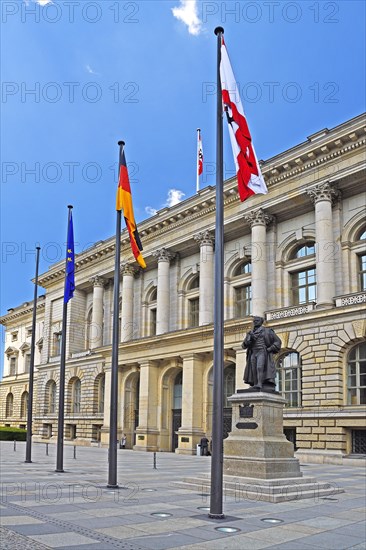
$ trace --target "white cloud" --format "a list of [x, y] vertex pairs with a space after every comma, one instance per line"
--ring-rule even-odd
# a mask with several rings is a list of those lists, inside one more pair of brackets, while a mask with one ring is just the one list
[[[47, 4], [51, 4], [53, 3], [52, 0], [32, 0], [33, 2], [38, 4], [42, 7], [46, 6]], [[24, 2], [28, 7], [30, 3], [30, 0], [24, 0]]]
[[193, 35], [198, 35], [202, 30], [202, 22], [198, 16], [197, 0], [180, 0], [180, 6], [172, 8], [172, 12], [174, 17], [186, 24], [188, 28], [188, 32]]
[[182, 191], [175, 189], [169, 189], [166, 204], [163, 206], [166, 206], [170, 207], [175, 205], [182, 201], [182, 200], [185, 195]]
[[[182, 201], [185, 195], [186, 194], [181, 191], [173, 188], [168, 190], [168, 193], [167, 198], [165, 202], [162, 206], [162, 208], [166, 207], [170, 207], [175, 205]], [[149, 206], [145, 206], [145, 210], [148, 215], [153, 216], [157, 213], [157, 210]]]
[[85, 68], [89, 74], [98, 75], [100, 74], [98, 73], [92, 69], [90, 65], [88, 63], [85, 67]]
[[152, 216], [156, 215], [157, 211], [157, 210], [149, 206], [146, 206], [145, 209], [146, 213], [150, 216]]

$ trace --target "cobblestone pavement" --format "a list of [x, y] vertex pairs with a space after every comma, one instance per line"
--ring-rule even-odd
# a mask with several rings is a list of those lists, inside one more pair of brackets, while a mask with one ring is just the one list
[[[275, 504], [261, 501], [260, 497], [250, 501], [241, 491], [236, 497], [224, 495], [225, 520], [212, 520], [208, 518], [209, 495], [203, 491], [190, 491], [177, 487], [174, 482], [210, 472], [210, 457], [180, 456], [172, 453], [157, 453], [157, 469], [153, 469], [153, 454], [123, 450], [118, 450], [118, 490], [107, 490], [108, 455], [106, 449], [91, 447], [76, 447], [76, 460], [73, 456], [73, 447], [65, 445], [64, 460], [65, 473], [55, 473], [56, 450], [54, 445], [49, 445], [49, 456], [45, 444], [33, 444], [32, 464], [24, 464], [25, 444], [18, 443], [14, 452], [12, 442], [0, 442], [2, 494], [0, 508], [2, 529], [1, 533], [1, 550], [59, 548], [75, 550], [110, 550], [120, 548], [126, 550], [204, 549], [217, 550], [244, 549], [257, 550], [268, 548], [272, 550], [347, 549], [358, 550], [365, 549], [365, 470], [363, 460], [359, 465], [302, 465], [303, 473], [328, 483], [336, 490], [329, 497], [298, 500]], [[226, 533], [217, 531], [217, 527], [231, 527], [239, 530]], [[279, 523], [269, 523], [262, 520], [277, 519]], [[338, 487], [344, 488], [345, 493], [336, 493]]]

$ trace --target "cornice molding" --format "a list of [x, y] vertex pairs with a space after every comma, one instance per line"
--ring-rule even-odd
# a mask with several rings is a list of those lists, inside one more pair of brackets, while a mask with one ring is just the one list
[[[31, 306], [24, 309], [14, 310], [14, 312], [11, 312], [6, 314], [0, 318], [0, 324], [5, 325], [12, 321], [29, 314], [33, 312], [33, 304], [31, 304]], [[40, 310], [45, 309], [45, 303], [44, 301], [41, 303], [37, 303], [37, 311]]]

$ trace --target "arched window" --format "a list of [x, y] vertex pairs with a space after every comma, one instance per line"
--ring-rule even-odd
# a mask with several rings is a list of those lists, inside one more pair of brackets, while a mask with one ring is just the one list
[[300, 355], [296, 352], [288, 352], [280, 357], [277, 364], [276, 388], [287, 401], [287, 407], [301, 407], [301, 362]]
[[[291, 254], [289, 260], [292, 260], [291, 270], [290, 271], [291, 285], [292, 305], [296, 305], [305, 304], [316, 300], [316, 278], [315, 255], [315, 244], [312, 240], [304, 244], [303, 244], [294, 249]], [[297, 268], [297, 262], [299, 268]]]
[[21, 418], [27, 418], [28, 406], [29, 395], [27, 391], [24, 391], [21, 397]]
[[13, 395], [12, 393], [9, 393], [6, 398], [6, 417], [8, 418], [12, 416], [13, 416], [13, 404], [14, 400]]
[[250, 261], [245, 260], [236, 267], [233, 273], [232, 283], [234, 290], [234, 318], [240, 318], [250, 316], [252, 312], [251, 294], [251, 275], [252, 267]]
[[189, 327], [195, 327], [199, 326], [199, 277], [197, 274], [190, 282], [188, 286], [187, 292], [188, 304], [188, 323]]
[[157, 289], [155, 286], [154, 288], [151, 292], [149, 297], [148, 310], [149, 335], [152, 336], [156, 335], [157, 325]]
[[99, 414], [104, 412], [104, 408], [105, 388], [105, 375], [103, 374], [99, 376], [98, 385], [98, 397], [97, 395], [98, 403], [98, 410]]
[[232, 407], [232, 403], [228, 401], [228, 397], [232, 396], [235, 392], [235, 367], [234, 365], [230, 365], [224, 369], [224, 406], [225, 408], [230, 407]]
[[92, 332], [91, 334], [92, 328], [92, 315], [93, 311], [91, 307], [88, 313], [86, 321], [85, 334], [85, 349], [87, 349], [87, 350], [91, 348], [91, 344]]
[[75, 413], [80, 413], [81, 409], [81, 382], [79, 378], [76, 378], [73, 383], [72, 386], [72, 412]]
[[173, 409], [181, 409], [182, 407], [182, 372], [179, 372], [176, 376], [174, 381], [173, 402]]
[[348, 355], [347, 362], [347, 384], [348, 398], [347, 400], [349, 405], [366, 405], [366, 342], [362, 342], [351, 349]]
[[56, 382], [52, 380], [51, 380], [49, 385], [48, 388], [48, 404], [49, 402], [48, 412], [53, 415], [56, 411]]

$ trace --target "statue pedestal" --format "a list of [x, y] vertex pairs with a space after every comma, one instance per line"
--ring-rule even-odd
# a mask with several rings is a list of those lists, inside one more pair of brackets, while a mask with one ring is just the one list
[[[224, 443], [223, 478], [223, 495], [234, 496], [236, 502], [243, 500], [255, 500], [275, 503], [308, 498], [318, 499], [327, 496], [337, 494], [344, 491], [326, 481], [318, 482], [315, 478], [302, 476], [299, 461], [294, 456], [293, 444], [287, 440], [283, 433], [283, 407], [286, 401], [277, 393], [239, 391], [228, 399], [233, 403], [232, 420], [232, 430]], [[197, 478], [188, 478], [174, 484], [182, 488], [209, 493], [211, 489], [210, 475], [203, 475]]]
[[293, 444], [287, 440], [283, 432], [283, 408], [286, 400], [276, 393], [254, 392], [237, 393], [228, 398], [232, 405], [232, 430], [224, 443], [224, 475], [261, 479], [298, 478], [302, 476], [298, 459], [294, 458], [294, 451]]

